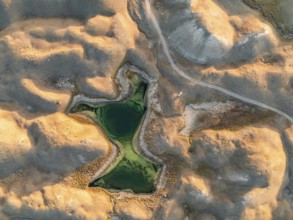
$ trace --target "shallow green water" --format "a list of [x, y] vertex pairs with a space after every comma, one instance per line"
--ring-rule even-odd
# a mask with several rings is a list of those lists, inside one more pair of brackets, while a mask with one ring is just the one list
[[135, 74], [132, 78], [134, 93], [129, 99], [123, 102], [106, 104], [98, 107], [94, 109], [83, 105], [79, 107], [79, 110], [90, 110], [95, 111], [98, 122], [108, 135], [112, 141], [122, 146], [124, 152], [124, 156], [120, 162], [108, 173], [91, 183], [90, 186], [99, 186], [107, 189], [124, 190], [129, 189], [136, 193], [152, 193], [155, 189], [155, 181], [158, 171], [157, 166], [136, 153], [133, 146], [136, 132], [139, 128], [146, 110], [144, 99], [147, 87], [147, 83], [142, 82]]

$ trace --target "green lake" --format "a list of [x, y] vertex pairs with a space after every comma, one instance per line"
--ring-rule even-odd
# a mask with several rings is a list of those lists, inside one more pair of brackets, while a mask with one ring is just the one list
[[131, 190], [135, 193], [151, 193], [155, 191], [155, 183], [158, 173], [158, 165], [153, 163], [140, 155], [136, 152], [134, 144], [136, 140], [136, 137], [144, 116], [146, 112], [145, 99], [144, 97], [147, 89], [147, 84], [141, 80], [138, 76], [133, 74], [131, 77], [132, 95], [127, 99], [123, 101], [104, 104], [93, 109], [85, 104], [78, 106], [79, 111], [88, 110], [95, 112], [95, 120], [104, 130], [113, 143], [119, 146], [124, 155], [114, 168], [109, 170], [106, 174], [100, 177], [90, 184], [91, 187], [102, 187], [107, 189], [122, 190]]

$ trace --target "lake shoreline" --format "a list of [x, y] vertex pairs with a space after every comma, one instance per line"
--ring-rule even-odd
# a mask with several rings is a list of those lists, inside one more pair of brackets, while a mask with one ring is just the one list
[[[148, 150], [148, 146], [144, 139], [146, 130], [148, 123], [153, 119], [152, 112], [153, 111], [161, 112], [160, 106], [154, 95], [156, 94], [158, 88], [157, 83], [158, 79], [151, 79], [146, 73], [134, 66], [128, 64], [124, 64], [117, 72], [116, 81], [118, 88], [119, 86], [120, 93], [117, 98], [112, 100], [101, 98], [94, 98], [88, 97], [83, 94], [79, 94], [73, 97], [71, 103], [68, 108], [68, 112], [75, 106], [79, 104], [85, 104], [89, 106], [94, 108], [101, 105], [112, 103], [116, 103], [124, 101], [128, 99], [132, 94], [132, 92], [129, 80], [125, 74], [130, 71], [137, 74], [141, 79], [147, 83], [148, 87], [145, 93], [145, 99], [146, 111], [143, 117], [140, 125], [133, 139], [133, 147], [135, 152], [136, 152], [146, 159], [155, 164], [160, 164], [161, 166], [158, 171], [156, 180], [154, 184], [155, 186], [155, 192], [164, 189], [166, 182], [165, 178], [166, 172], [166, 166], [161, 159], [154, 155]], [[107, 174], [109, 172], [121, 161], [124, 155], [122, 149], [113, 142], [113, 149], [111, 155], [105, 160], [106, 162], [100, 168], [93, 176], [92, 181]], [[113, 192], [121, 191], [125, 193], [129, 193], [134, 194], [128, 190], [123, 190], [107, 189], [108, 191]], [[134, 193], [137, 194], [146, 194], [144, 193]]]

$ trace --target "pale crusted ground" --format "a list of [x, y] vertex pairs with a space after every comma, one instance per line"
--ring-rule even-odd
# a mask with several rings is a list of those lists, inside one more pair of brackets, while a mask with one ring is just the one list
[[[0, 219], [167, 219], [256, 219], [293, 219], [293, 160], [293, 126], [283, 118], [273, 113], [242, 102], [212, 90], [195, 85], [177, 75], [170, 66], [163, 52], [156, 33], [146, 14], [144, 0], [88, 0], [82, 1], [72, 0], [23, 0], [0, 0]], [[218, 85], [243, 95], [276, 107], [293, 117], [293, 52], [292, 43], [279, 40], [274, 28], [257, 13], [239, 1], [213, 0], [158, 0], [153, 2], [153, 9], [159, 21], [176, 64], [186, 72], [196, 79]], [[158, 107], [150, 106], [150, 120], [146, 127], [145, 142], [152, 153], [164, 161], [166, 166], [165, 187], [152, 195], [134, 195], [122, 192], [111, 193], [101, 189], [88, 188], [87, 184], [113, 151], [113, 146], [100, 128], [84, 117], [66, 114], [73, 96], [79, 94], [97, 98], [116, 99], [120, 90], [116, 82], [116, 74], [124, 62], [136, 66], [157, 83], [152, 90], [159, 103]], [[292, 16], [283, 3], [284, 18], [292, 27]]]

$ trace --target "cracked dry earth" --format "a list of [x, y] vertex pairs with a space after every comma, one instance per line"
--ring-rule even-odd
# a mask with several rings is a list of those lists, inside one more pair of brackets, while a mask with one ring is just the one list
[[[162, 43], [146, 8], [146, 0], [0, 0], [0, 219], [27, 220], [81, 220], [128, 219], [189, 220], [241, 219], [250, 220], [293, 219], [293, 125], [287, 119], [268, 110], [246, 103], [224, 94], [195, 84], [177, 74], [170, 64], [162, 47]], [[227, 0], [154, 0], [150, 6], [157, 19], [173, 59], [178, 67], [192, 78], [215, 85], [278, 109], [293, 117], [293, 57], [291, 0], [273, 1], [268, 8], [260, 1], [245, 1], [246, 5], [240, 0], [231, 1]], [[148, 81], [149, 87], [146, 97], [147, 113], [137, 139], [138, 152], [151, 160], [157, 159], [162, 165], [156, 191], [149, 194], [135, 194], [128, 191], [107, 190], [97, 187], [87, 187], [98, 171], [114, 161], [119, 151], [99, 125], [85, 115], [70, 112], [73, 102], [82, 97], [86, 100], [122, 100], [128, 92], [127, 73], [137, 74]], [[269, 12], [275, 13], [273, 17], [268, 16]], [[118, 80], [119, 71], [122, 78]]]

